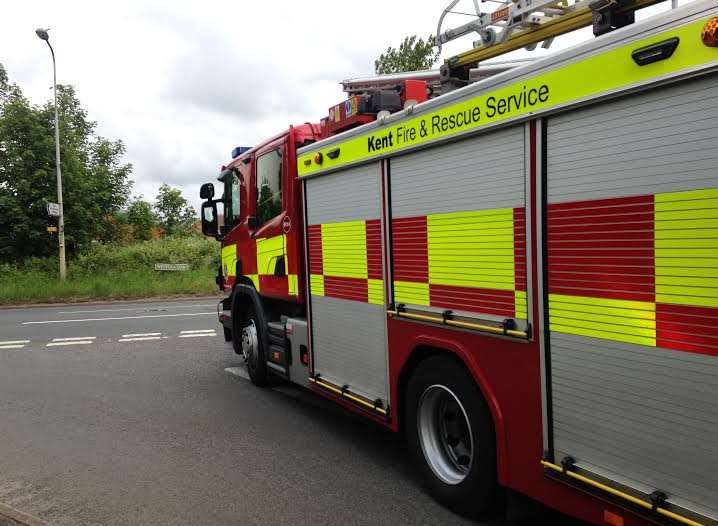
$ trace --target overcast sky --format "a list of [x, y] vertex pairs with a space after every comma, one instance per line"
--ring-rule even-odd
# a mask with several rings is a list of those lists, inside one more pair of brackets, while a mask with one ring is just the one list
[[[75, 85], [79, 98], [103, 136], [122, 139], [127, 147], [126, 160], [134, 165], [133, 193], [152, 200], [162, 182], [182, 188], [185, 197], [197, 206], [199, 184], [214, 180], [235, 145], [252, 145], [294, 123], [320, 120], [329, 107], [344, 99], [339, 80], [373, 74], [373, 60], [389, 45], [397, 46], [405, 35], [431, 35], [448, 0], [279, 1], [204, 0], [196, 1], [124, 0], [120, 2], [97, 1], [13, 0], [5, 3], [0, 23], [0, 63], [4, 64], [12, 81], [17, 82], [32, 102], [40, 104], [51, 97], [52, 74], [49, 50], [34, 34], [35, 27], [49, 27], [58, 62], [58, 83]], [[474, 38], [469, 35], [445, 47], [444, 58], [469, 48]], [[549, 52], [591, 37], [588, 29], [577, 35], [562, 37]], [[444, 27], [456, 27], [469, 19], [458, 14], [446, 18]], [[456, 10], [471, 11], [473, 2], [462, 0]], [[528, 56], [546, 54], [540, 50]]]

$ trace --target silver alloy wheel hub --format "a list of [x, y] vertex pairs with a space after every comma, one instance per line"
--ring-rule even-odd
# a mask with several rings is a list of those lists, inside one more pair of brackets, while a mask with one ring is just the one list
[[242, 329], [241, 343], [242, 355], [245, 363], [249, 361], [250, 357], [257, 356], [258, 340], [256, 327], [253, 320], [250, 320], [248, 325]]
[[468, 475], [472, 466], [475, 447], [468, 416], [458, 397], [445, 386], [437, 384], [430, 386], [424, 391], [419, 400], [417, 422], [419, 439], [425, 459], [436, 476], [447, 484], [454, 485], [461, 483]]

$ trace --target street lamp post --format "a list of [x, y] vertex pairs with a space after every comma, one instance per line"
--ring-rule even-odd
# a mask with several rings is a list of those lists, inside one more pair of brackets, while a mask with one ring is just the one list
[[53, 89], [54, 95], [55, 129], [56, 163], [57, 189], [57, 196], [59, 208], [58, 227], [59, 256], [60, 274], [60, 278], [64, 280], [66, 276], [66, 265], [64, 235], [64, 222], [63, 199], [61, 170], [60, 155], [59, 128], [59, 123], [57, 99], [57, 84], [55, 54], [53, 49], [49, 41], [48, 29], [37, 28], [36, 33], [40, 39], [45, 41], [50, 49], [53, 63]]

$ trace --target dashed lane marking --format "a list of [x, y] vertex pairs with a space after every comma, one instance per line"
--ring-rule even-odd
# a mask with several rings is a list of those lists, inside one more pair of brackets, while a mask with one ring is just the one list
[[53, 342], [46, 343], [46, 347], [61, 346], [78, 345], [91, 344], [95, 342], [91, 340], [78, 340], [76, 341]]
[[140, 337], [122, 338], [118, 339], [118, 342], [125, 342], [140, 341], [159, 340], [163, 338], [160, 336], [146, 336], [144, 337]]
[[86, 310], [60, 311], [56, 314], [74, 314], [85, 313], [108, 312], [135, 311], [135, 312], [156, 310], [177, 309], [200, 308], [208, 308], [215, 307], [215, 305], [207, 304], [185, 305], [169, 306], [157, 305], [139, 306], [131, 308], [104, 309]]
[[216, 332], [211, 332], [213, 333], [209, 333], [189, 334], [181, 334], [180, 333], [179, 338], [183, 338], [204, 337], [212, 337], [216, 336]]
[[210, 333], [214, 333], [216, 329], [208, 329], [206, 330], [189, 330], [181, 331], [181, 334]]
[[0, 345], [0, 350], [15, 349], [21, 349], [25, 347], [26, 346], [22, 344], [20, 345]]
[[94, 336], [89, 336], [87, 337], [75, 337], [57, 338], [53, 338], [52, 342], [69, 342], [76, 341], [89, 340], [93, 340], [97, 338]]
[[171, 317], [196, 316], [203, 316], [212, 315], [216, 316], [217, 312], [201, 312], [197, 313], [185, 313], [173, 314], [153, 315], [133, 316], [117, 317], [95, 318], [74, 319], [66, 320], [54, 320], [36, 321], [22, 322], [22, 325], [40, 324], [63, 323], [83, 322], [94, 321], [106, 321], [130, 319], [158, 318]]
[[228, 367], [230, 368], [225, 368], [225, 372], [230, 374], [247, 380], [251, 380], [247, 371], [245, 367]]
[[123, 333], [122, 338], [131, 338], [140, 337], [157, 336], [161, 336], [162, 332], [156, 332], [152, 333], [144, 333], [124, 334]]
[[0, 345], [6, 345], [21, 344], [25, 344], [30, 342], [30, 340], [14, 340], [10, 341], [0, 341]]

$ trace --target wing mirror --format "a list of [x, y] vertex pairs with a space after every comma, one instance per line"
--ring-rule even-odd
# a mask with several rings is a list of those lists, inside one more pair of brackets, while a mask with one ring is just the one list
[[[219, 239], [218, 230], [218, 216], [216, 204], [214, 201], [207, 201], [202, 204], [201, 214], [202, 232], [205, 236], [211, 236]], [[211, 183], [209, 183], [211, 187]]]
[[214, 196], [214, 187], [212, 183], [206, 183], [201, 186], [200, 191], [200, 198], [202, 199], [211, 200]]

